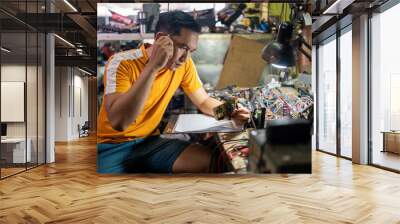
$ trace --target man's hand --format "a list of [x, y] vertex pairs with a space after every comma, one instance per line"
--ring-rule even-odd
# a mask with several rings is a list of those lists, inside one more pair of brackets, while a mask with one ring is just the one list
[[167, 36], [162, 36], [157, 39], [153, 45], [153, 47], [150, 58], [149, 59], [149, 64], [155, 68], [157, 70], [159, 70], [166, 66], [166, 65], [169, 60], [173, 55], [174, 48], [173, 47], [173, 41]]
[[232, 119], [236, 125], [240, 127], [247, 123], [249, 120], [251, 115], [250, 111], [247, 108], [241, 107], [238, 109], [234, 110], [231, 116]]

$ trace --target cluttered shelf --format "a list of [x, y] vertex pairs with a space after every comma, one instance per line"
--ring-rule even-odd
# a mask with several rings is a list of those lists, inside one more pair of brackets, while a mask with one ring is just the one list
[[154, 37], [154, 33], [98, 33], [97, 36], [97, 40], [100, 41], [120, 41], [125, 40], [129, 41], [136, 40], [153, 39]]
[[[262, 33], [270, 32], [277, 21], [286, 20], [290, 19], [289, 14], [294, 10], [277, 4], [259, 3], [261, 4], [247, 3], [194, 3], [190, 4], [180, 3], [142, 3], [138, 4], [122, 5], [99, 4], [98, 8], [97, 29], [100, 33], [149, 33], [154, 32], [160, 13], [176, 10], [180, 10], [192, 15], [202, 27], [202, 32], [212, 32], [216, 33], [233, 32], [240, 32], [251, 33], [255, 32]], [[129, 13], [125, 8], [130, 8]], [[285, 12], [284, 16], [281, 12]]]

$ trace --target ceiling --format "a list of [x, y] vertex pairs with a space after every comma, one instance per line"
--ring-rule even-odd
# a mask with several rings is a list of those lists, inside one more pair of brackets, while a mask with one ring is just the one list
[[324, 1], [314, 0], [313, 7], [313, 13], [312, 15], [313, 23], [312, 27], [313, 43], [316, 43], [330, 36], [335, 33], [337, 28], [341, 29], [351, 23], [353, 18], [358, 16], [369, 11], [373, 11], [384, 4], [390, 0], [332, 0]]
[[[2, 52], [2, 61], [6, 60], [14, 62], [25, 62], [27, 57], [29, 62], [30, 60], [37, 57], [37, 51], [42, 49], [43, 45], [37, 45], [36, 37], [36, 33], [41, 33], [48, 32], [55, 33], [62, 38], [76, 46], [74, 47], [59, 38], [55, 38], [55, 43], [56, 65], [80, 66], [95, 71], [97, 58], [96, 53], [96, 29], [97, 17], [96, 12], [97, 0], [70, 0], [66, 1], [62, 0], [0, 0], [0, 25], [2, 32], [2, 46], [12, 50], [8, 53]], [[44, 36], [38, 39], [44, 41]]]
[[25, 63], [26, 60], [28, 60], [28, 64], [32, 63], [36, 64], [37, 57], [43, 55], [39, 53], [44, 51], [44, 43], [43, 34], [31, 33], [26, 34], [28, 35], [21, 35], [21, 33], [2, 33], [1, 38], [2, 47], [4, 47], [12, 51], [6, 53], [6, 52], [2, 51], [2, 62], [16, 64], [21, 63]]

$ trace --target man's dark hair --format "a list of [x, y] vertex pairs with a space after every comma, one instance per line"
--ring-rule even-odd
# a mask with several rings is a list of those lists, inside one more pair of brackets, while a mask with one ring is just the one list
[[169, 12], [162, 13], [159, 15], [159, 19], [156, 25], [155, 29], [155, 33], [159, 32], [163, 32], [174, 35], [180, 35], [181, 28], [185, 28], [197, 33], [201, 33], [201, 26], [196, 22], [192, 16], [184, 12], [180, 11], [171, 11]]

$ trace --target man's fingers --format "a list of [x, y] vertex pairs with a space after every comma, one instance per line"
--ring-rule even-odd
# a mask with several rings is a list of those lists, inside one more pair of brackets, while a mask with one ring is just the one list
[[156, 42], [165, 41], [163, 40], [171, 39], [167, 37], [169, 36], [164, 35], [166, 36], [162, 36], [157, 39]]
[[163, 46], [167, 45], [168, 41], [169, 40], [163, 39], [162, 40], [158, 40], [155, 44], [155, 45], [162, 46]]
[[161, 46], [173, 46], [173, 45], [172, 41], [168, 40], [164, 40], [158, 44]]
[[240, 109], [235, 109], [232, 114], [232, 116], [238, 115], [241, 114], [245, 114], [249, 115], [251, 113], [245, 108], [238, 108]]
[[171, 40], [168, 36], [166, 40], [167, 41], [167, 45], [171, 45], [172, 47], [173, 43], [172, 38]]
[[171, 39], [167, 36], [163, 36], [159, 38], [156, 42], [156, 44], [163, 46], [169, 45], [173, 45], [173, 43]]
[[173, 51], [173, 46], [171, 45], [170, 45], [163, 46], [166, 48], [166, 50], [171, 51]]
[[237, 111], [239, 113], [249, 113], [249, 112], [246, 108], [242, 107], [240, 108], [238, 108]]
[[173, 47], [171, 46], [166, 46], [162, 47], [164, 48], [166, 52], [168, 57], [171, 57], [173, 53]]
[[154, 45], [163, 46], [166, 44], [167, 40], [165, 39], [160, 39], [162, 38], [158, 39], [159, 40], [155, 41]]
[[171, 56], [173, 52], [173, 45], [171, 40], [169, 39], [162, 39], [164, 40], [160, 40], [160, 43], [159, 41], [156, 47], [164, 49], [167, 53], [168, 56]]
[[243, 120], [248, 120], [250, 116], [248, 115], [250, 114], [245, 113], [241, 113], [235, 112], [237, 113], [234, 113], [230, 116], [234, 119]]
[[248, 120], [249, 117], [245, 115], [236, 115], [235, 118], [237, 119], [244, 120]]

